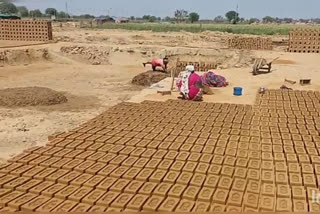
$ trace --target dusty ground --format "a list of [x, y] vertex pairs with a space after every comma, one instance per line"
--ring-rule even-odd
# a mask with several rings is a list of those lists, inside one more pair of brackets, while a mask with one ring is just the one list
[[[221, 33], [205, 32], [200, 34], [178, 33], [131, 32], [119, 30], [88, 30], [67, 27], [69, 28], [55, 28], [54, 36], [58, 42], [30, 47], [4, 48], [12, 45], [12, 41], [0, 41], [0, 51], [13, 51], [11, 59], [10, 63], [0, 63], [0, 89], [19, 87], [31, 87], [35, 86], [46, 87], [60, 92], [64, 92], [68, 99], [69, 103], [47, 107], [11, 108], [0, 108], [0, 158], [4, 160], [32, 146], [43, 145], [47, 142], [47, 136], [56, 132], [62, 132], [76, 126], [97, 115], [108, 107], [127, 100], [137, 102], [147, 99], [155, 100], [176, 99], [178, 93], [168, 96], [157, 95], [157, 90], [165, 90], [170, 84], [170, 79], [165, 80], [153, 89], [145, 89], [141, 92], [142, 88], [131, 85], [131, 81], [134, 76], [147, 70], [142, 67], [142, 63], [154, 57], [168, 55], [173, 62], [177, 59], [186, 60], [212, 61], [220, 63], [218, 73], [227, 77], [231, 84], [228, 88], [214, 90], [215, 94], [211, 96], [205, 96], [205, 101], [245, 103], [250, 104], [254, 103], [256, 91], [262, 86], [268, 88], [278, 88], [283, 84], [285, 78], [297, 81], [303, 77], [312, 78], [313, 84], [302, 89], [319, 89], [319, 56], [314, 54], [294, 54], [282, 52], [283, 47], [278, 48], [274, 51], [259, 52], [253, 51], [227, 50], [225, 42], [225, 35]], [[264, 57], [270, 60], [280, 56], [279, 62], [275, 63], [273, 73], [254, 77], [250, 74], [253, 57]], [[232, 94], [234, 86], [244, 87], [244, 96], [235, 98]], [[30, 54], [32, 49], [48, 50], [48, 56]], [[63, 52], [67, 47], [74, 47], [72, 51]], [[20, 56], [28, 48], [27, 56]], [[287, 86], [301, 90], [300, 86]], [[75, 47], [81, 47], [82, 52]]]

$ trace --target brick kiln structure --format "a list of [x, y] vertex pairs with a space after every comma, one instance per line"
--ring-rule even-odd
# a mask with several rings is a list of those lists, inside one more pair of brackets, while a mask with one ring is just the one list
[[228, 39], [228, 47], [232, 49], [237, 49], [256, 50], [272, 50], [272, 42], [271, 38], [252, 37], [245, 37], [235, 36]]
[[290, 52], [303, 53], [319, 53], [320, 49], [320, 30], [302, 29], [297, 29], [299, 30], [294, 30], [290, 32], [289, 44], [289, 48], [288, 51]]
[[28, 41], [48, 41], [53, 39], [52, 32], [52, 25], [50, 21], [42, 20], [0, 20], [0, 40], [5, 40]]

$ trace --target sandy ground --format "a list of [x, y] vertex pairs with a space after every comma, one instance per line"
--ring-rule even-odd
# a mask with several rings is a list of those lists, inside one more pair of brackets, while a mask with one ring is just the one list
[[[157, 94], [157, 90], [165, 90], [170, 87], [171, 79], [167, 79], [150, 89], [144, 89], [130, 84], [131, 79], [136, 75], [147, 70], [142, 67], [141, 63], [154, 57], [168, 55], [174, 60], [178, 58], [186, 60], [205, 60], [218, 61], [222, 64], [216, 72], [226, 77], [231, 84], [228, 88], [214, 89], [214, 95], [203, 97], [206, 102], [223, 102], [253, 104], [259, 87], [272, 88], [278, 88], [283, 85], [285, 78], [297, 81], [301, 78], [312, 78], [312, 86], [287, 85], [295, 89], [319, 89], [319, 55], [313, 54], [294, 54], [282, 52], [283, 47], [278, 48], [274, 51], [243, 51], [226, 49], [225, 40], [225, 35], [220, 33], [206, 32], [199, 34], [183, 33], [167, 33], [131, 32], [120, 30], [90, 30], [71, 28], [55, 28], [54, 35], [58, 43], [41, 45], [27, 48], [44, 48], [49, 50], [49, 58], [44, 60], [31, 58], [19, 64], [19, 57], [15, 59], [13, 64], [0, 66], [0, 89], [17, 87], [38, 86], [45, 87], [64, 92], [69, 99], [69, 103], [47, 107], [13, 108], [0, 108], [0, 160], [5, 160], [29, 147], [46, 144], [48, 136], [56, 132], [65, 131], [77, 126], [102, 112], [108, 107], [124, 101], [140, 102], [147, 99], [156, 100], [177, 99], [177, 92], [170, 96], [162, 96]], [[68, 46], [93, 46], [107, 53], [108, 61], [102, 65], [94, 65], [88, 60], [82, 56], [63, 53], [59, 49]], [[251, 65], [253, 57], [264, 57], [270, 60], [277, 57], [281, 57], [275, 64], [272, 73], [253, 77], [251, 73]], [[233, 90], [235, 86], [243, 87], [244, 93], [243, 97], [233, 97]], [[9, 48], [0, 48], [0, 52], [4, 50], [19, 50], [26, 47]], [[11, 45], [12, 42], [0, 41], [0, 46]]]

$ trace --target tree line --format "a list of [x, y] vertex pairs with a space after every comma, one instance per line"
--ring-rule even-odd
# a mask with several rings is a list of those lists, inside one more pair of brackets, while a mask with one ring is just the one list
[[[247, 19], [241, 18], [239, 13], [233, 10], [226, 13], [225, 16], [218, 16], [211, 20], [201, 20], [203, 22], [226, 23], [236, 24], [239, 23], [253, 24], [254, 23], [292, 23], [296, 21], [307, 23], [311, 22], [314, 23], [320, 23], [320, 19], [305, 19], [295, 20], [291, 18], [279, 18], [275, 17], [267, 16], [261, 19], [253, 18]], [[48, 17], [54, 16], [61, 19], [70, 18], [69, 14], [63, 11], [59, 11], [54, 8], [48, 8], [43, 12], [38, 9], [33, 10], [29, 10], [24, 6], [18, 6], [6, 0], [0, 0], [0, 14], [16, 14], [24, 18], [27, 17], [35, 18]], [[137, 17], [131, 16], [130, 20], [134, 21], [157, 22], [179, 22], [177, 23], [187, 22], [192, 23], [200, 21], [200, 16], [197, 12], [190, 12], [183, 9], [179, 9], [174, 12], [173, 17], [168, 16], [163, 18], [150, 15], [145, 15], [142, 17]], [[85, 15], [72, 16], [72, 18], [92, 19], [96, 17], [89, 14], [83, 14]], [[104, 17], [110, 17], [109, 16]]]

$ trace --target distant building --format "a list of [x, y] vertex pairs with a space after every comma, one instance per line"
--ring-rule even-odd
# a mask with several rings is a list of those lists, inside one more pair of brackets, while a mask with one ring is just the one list
[[129, 23], [129, 19], [127, 18], [122, 17], [118, 17], [118, 19], [117, 17], [115, 23], [119, 24], [122, 23]]
[[105, 16], [101, 16], [94, 19], [94, 21], [95, 21], [97, 25], [101, 25], [105, 23], [109, 23], [107, 22], [113, 23], [115, 22], [115, 18], [113, 17]]

